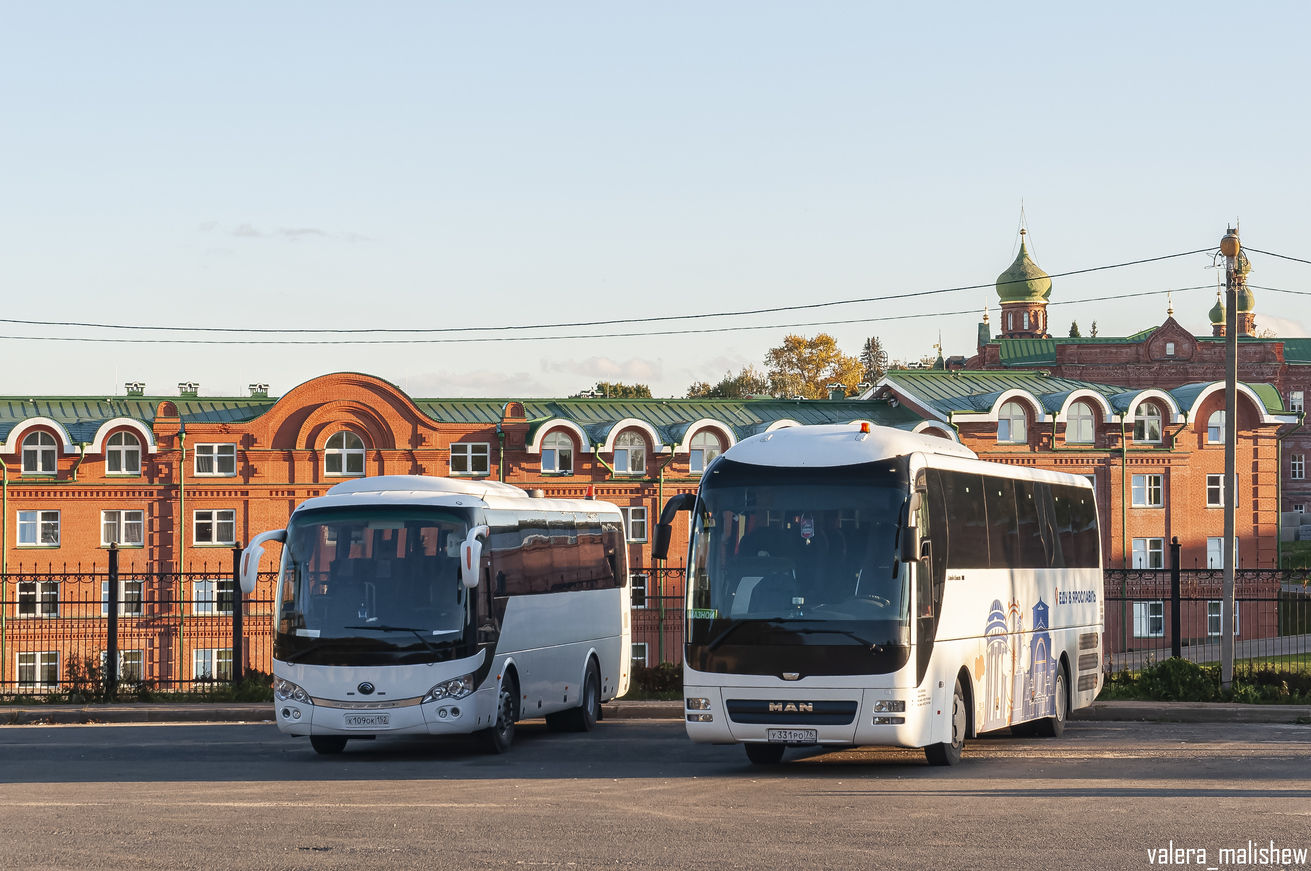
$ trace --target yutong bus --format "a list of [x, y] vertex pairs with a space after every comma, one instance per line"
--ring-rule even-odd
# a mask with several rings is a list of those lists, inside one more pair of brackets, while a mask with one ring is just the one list
[[778, 763], [786, 746], [879, 744], [924, 748], [931, 764], [955, 764], [966, 736], [1010, 726], [1014, 733], [1060, 735], [1069, 709], [1089, 705], [1100, 688], [1100, 642], [1103, 622], [1100, 544], [1093, 492], [1087, 478], [980, 461], [959, 443], [863, 424], [786, 428], [742, 441], [707, 468], [698, 494], [673, 497], [665, 506], [656, 540], [656, 558], [667, 552], [672, 522], [680, 509], [693, 512], [688, 563], [685, 664], [685, 724], [691, 740], [704, 743], [744, 743], [751, 762]]
[[510, 747], [517, 718], [545, 715], [551, 728], [590, 730], [600, 716], [600, 703], [627, 690], [630, 640], [626, 553], [620, 513], [610, 504], [593, 501], [536, 499], [508, 484], [412, 476], [384, 476], [347, 481], [295, 508], [287, 529], [264, 533], [253, 540], [242, 559], [242, 590], [253, 592], [264, 542], [284, 541], [278, 581], [273, 661], [277, 724], [284, 733], [308, 737], [318, 753], [340, 753], [348, 739], [395, 733], [483, 733], [490, 748], [501, 753]]

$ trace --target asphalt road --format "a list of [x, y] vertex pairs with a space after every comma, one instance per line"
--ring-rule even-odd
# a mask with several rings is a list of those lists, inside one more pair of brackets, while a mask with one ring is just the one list
[[486, 756], [472, 743], [390, 739], [352, 744], [342, 757], [318, 757], [303, 739], [284, 738], [270, 725], [0, 726], [0, 866], [8, 868], [254, 868], [295, 869], [534, 868], [1098, 868], [1147, 868], [1149, 848], [1205, 847], [1208, 867], [1220, 867], [1218, 849], [1275, 841], [1279, 847], [1311, 848], [1311, 726], [1117, 723], [1071, 723], [1062, 739], [987, 738], [968, 742], [964, 763], [952, 769], [928, 768], [920, 752], [872, 748], [849, 752], [790, 751], [783, 766], [765, 770], [748, 764], [741, 748], [692, 746], [676, 721], [603, 722], [591, 735], [553, 734], [540, 725], [523, 724], [510, 755]]

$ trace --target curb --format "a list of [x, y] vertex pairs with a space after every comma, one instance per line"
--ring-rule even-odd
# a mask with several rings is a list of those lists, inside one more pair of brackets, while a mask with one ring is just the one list
[[252, 704], [188, 704], [166, 705], [128, 704], [97, 706], [59, 705], [43, 705], [10, 708], [0, 707], [0, 725], [66, 725], [156, 723], [250, 723], [273, 722], [275, 714], [272, 703]]
[[1088, 707], [1072, 711], [1069, 717], [1070, 721], [1143, 721], [1185, 723], [1263, 723], [1290, 724], [1311, 722], [1311, 706], [1299, 705], [1251, 705], [1215, 703], [1111, 701], [1097, 702]]

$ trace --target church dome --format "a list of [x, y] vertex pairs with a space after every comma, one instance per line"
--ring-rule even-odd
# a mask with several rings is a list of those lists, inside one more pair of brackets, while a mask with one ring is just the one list
[[1244, 284], [1239, 286], [1237, 294], [1237, 312], [1240, 314], [1245, 314], [1253, 312], [1255, 308], [1255, 300], [1254, 295], [1250, 289]]
[[997, 278], [996, 287], [1001, 303], [1047, 302], [1051, 292], [1051, 280], [1047, 273], [1037, 266], [1029, 256], [1025, 243], [1021, 239], [1021, 246], [1017, 257], [1010, 267]]
[[1222, 301], [1220, 292], [1217, 290], [1217, 299], [1215, 305], [1210, 309], [1209, 316], [1210, 322], [1213, 326], [1225, 324], [1226, 319], [1226, 312]]

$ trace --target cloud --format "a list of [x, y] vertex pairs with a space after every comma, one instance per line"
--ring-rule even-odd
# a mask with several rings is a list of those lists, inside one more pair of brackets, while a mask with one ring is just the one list
[[583, 360], [552, 360], [544, 357], [541, 362], [542, 371], [552, 373], [564, 373], [603, 380], [635, 381], [645, 383], [660, 380], [663, 370], [663, 362], [634, 357], [622, 362], [617, 362], [607, 357], [594, 356]]
[[329, 235], [326, 232], [317, 228], [279, 228], [274, 234], [292, 239], [294, 241], [305, 236], [316, 236], [325, 237]]
[[231, 231], [231, 235], [241, 238], [263, 238], [264, 234], [249, 224], [242, 224]]
[[198, 227], [198, 231], [203, 232], [210, 232], [214, 230], [218, 227], [218, 221], [207, 221], [202, 223]]
[[1309, 336], [1306, 326], [1300, 321], [1276, 317], [1258, 311], [1256, 318], [1257, 330], [1273, 329], [1279, 338], [1305, 338]]
[[316, 227], [279, 227], [266, 232], [249, 223], [244, 223], [223, 231], [218, 221], [205, 221], [197, 227], [199, 232], [209, 232], [220, 231], [237, 238], [249, 239], [270, 238], [280, 238], [293, 242], [309, 237], [316, 237], [351, 242], [363, 242], [372, 241], [371, 237], [353, 232], [335, 233]]
[[485, 370], [459, 373], [445, 372], [426, 373], [402, 378], [399, 383], [411, 396], [436, 398], [449, 397], [496, 397], [519, 398], [553, 396], [556, 391], [524, 372], [510, 374]]

